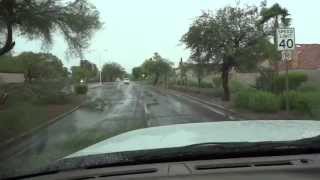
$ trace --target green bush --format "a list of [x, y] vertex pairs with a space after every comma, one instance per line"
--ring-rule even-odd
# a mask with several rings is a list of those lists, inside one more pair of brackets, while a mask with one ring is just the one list
[[88, 90], [88, 86], [86, 85], [77, 85], [76, 84], [75, 89], [76, 94], [86, 94]]
[[238, 92], [235, 96], [234, 101], [235, 106], [238, 108], [245, 108], [243, 109], [249, 108], [249, 103], [250, 97], [257, 91], [253, 89], [248, 89], [246, 90], [242, 90]]
[[[297, 72], [293, 72], [288, 74], [289, 84], [289, 89], [291, 90], [295, 90], [299, 88], [302, 84], [308, 80], [308, 78], [306, 74]], [[277, 93], [281, 93], [285, 91], [286, 89], [286, 75], [284, 74], [277, 76], [273, 79], [273, 91]]]
[[247, 90], [243, 90], [236, 94], [234, 99], [234, 103], [237, 108], [248, 109], [257, 112], [276, 112], [280, 110], [280, 102], [279, 98], [271, 93], [262, 91], [260, 91], [253, 89], [245, 89]]
[[214, 87], [219, 88], [223, 87], [222, 86], [222, 81], [221, 77], [213, 77], [212, 80]]
[[291, 92], [285, 93], [281, 96], [281, 108], [285, 110], [286, 106], [286, 98], [288, 94], [289, 106], [290, 110], [292, 110], [300, 112], [309, 113], [311, 112], [308, 101], [304, 93], [293, 91], [289, 91]]
[[320, 120], [320, 93], [319, 91], [317, 92], [308, 92], [304, 93], [304, 97], [306, 98], [306, 102], [307, 102], [310, 114], [312, 117], [317, 119]]
[[200, 87], [203, 88], [212, 88], [212, 84], [207, 82], [201, 82]]
[[275, 76], [275, 71], [269, 68], [264, 68], [259, 70], [260, 75], [256, 80], [256, 88], [260, 90], [267, 91], [271, 92], [273, 88], [272, 89], [273, 85], [272, 81]]
[[254, 92], [256, 93], [252, 93], [249, 99], [248, 108], [256, 112], [276, 112], [280, 110], [280, 102], [279, 98], [275, 95], [271, 93], [267, 92], [259, 91]]
[[248, 87], [239, 81], [233, 80], [230, 82], [230, 87], [231, 93], [236, 93], [243, 90], [248, 88]]
[[318, 85], [317, 85], [310, 83], [304, 83], [306, 84], [302, 84], [297, 90], [300, 92], [311, 92], [320, 91], [320, 86]]

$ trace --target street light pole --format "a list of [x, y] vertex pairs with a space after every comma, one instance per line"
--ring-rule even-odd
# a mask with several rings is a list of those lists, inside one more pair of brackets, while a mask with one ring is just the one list
[[102, 85], [102, 68], [100, 71], [100, 85]]

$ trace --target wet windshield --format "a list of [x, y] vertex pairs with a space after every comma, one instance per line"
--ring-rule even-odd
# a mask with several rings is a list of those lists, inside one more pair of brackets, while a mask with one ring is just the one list
[[203, 0], [152, 1], [146, 0], [137, 1], [67, 0], [0, 0], [0, 177], [7, 175], [26, 174], [31, 171], [51, 164], [59, 159], [107, 153], [188, 146], [195, 144], [237, 142], [292, 141], [316, 136], [320, 134], [320, 73], [320, 43], [318, 27], [313, 21], [320, 17], [316, 13], [320, 2], [314, 1], [308, 4], [299, 1], [279, 0], [262, 1], [246, 0], [239, 2], [232, 0], [215, 1]]

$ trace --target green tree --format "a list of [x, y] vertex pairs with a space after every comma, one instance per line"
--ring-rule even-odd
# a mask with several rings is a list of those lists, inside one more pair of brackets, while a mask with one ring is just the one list
[[141, 67], [134, 67], [132, 70], [132, 76], [134, 80], [141, 80], [143, 77], [143, 71]]
[[68, 73], [67, 69], [64, 67], [62, 61], [57, 57], [51, 54], [39, 53], [28, 52], [24, 52], [14, 58], [21, 67], [22, 67], [25, 77], [26, 82], [31, 83], [33, 79], [58, 79], [67, 77]]
[[273, 37], [274, 46], [273, 47], [274, 54], [269, 60], [270, 64], [273, 65], [276, 69], [275, 68], [276, 73], [279, 73], [279, 63], [281, 56], [279, 52], [277, 52], [277, 44], [276, 46], [277, 41], [277, 37], [276, 32], [279, 27], [283, 26], [288, 27], [286, 26], [290, 26], [291, 20], [291, 18], [289, 18], [290, 15], [287, 9], [282, 7], [277, 3], [273, 4], [272, 6], [268, 8], [266, 7], [267, 5], [266, 1], [263, 1], [261, 7], [262, 5], [262, 9], [260, 13], [261, 17], [260, 22], [259, 20], [259, 25], [261, 25], [266, 34]]
[[124, 69], [120, 64], [113, 62], [104, 64], [102, 70], [102, 77], [103, 81], [113, 82], [114, 81], [118, 78], [122, 78], [127, 75]]
[[77, 83], [81, 82], [80, 81], [80, 80], [84, 80], [86, 82], [88, 81], [90, 74], [90, 72], [86, 69], [79, 66], [75, 66], [71, 67], [72, 78], [74, 82], [75, 81]]
[[178, 68], [180, 72], [179, 71], [179, 76], [180, 80], [182, 83], [182, 85], [186, 85], [187, 81], [188, 81], [187, 72], [188, 69], [186, 63], [184, 63], [182, 58], [181, 57], [179, 64], [179, 68]]
[[153, 84], [156, 85], [157, 85], [160, 79], [162, 77], [167, 85], [169, 73], [172, 71], [172, 62], [166, 59], [161, 57], [158, 53], [154, 53], [154, 55], [153, 57], [146, 60], [145, 61], [142, 66], [144, 72], [148, 77], [152, 77], [153, 79]]
[[88, 46], [93, 33], [102, 26], [99, 20], [99, 14], [95, 7], [86, 0], [75, 0], [72, 2], [68, 2], [61, 0], [0, 0], [0, 32], [5, 34], [3, 40], [0, 44], [2, 46], [0, 49], [0, 56], [10, 51], [15, 46], [14, 33], [24, 36], [31, 40], [37, 39], [41, 39], [48, 48], [53, 42], [53, 33], [58, 31], [62, 33], [69, 47], [69, 54], [76, 55], [81, 55], [82, 50]]
[[215, 14], [208, 12], [203, 12], [203, 14], [195, 20], [189, 30], [182, 38], [182, 40], [191, 51], [201, 53], [204, 58], [219, 67], [221, 74], [222, 83], [224, 91], [223, 100], [228, 101], [230, 100], [229, 80], [229, 73], [233, 68], [244, 69], [244, 67], [256, 67], [257, 62], [265, 57], [265, 53], [262, 48], [268, 43], [267, 37], [257, 25], [259, 18], [259, 12], [257, 7], [249, 7], [243, 8], [229, 6], [218, 10]]
[[191, 55], [190, 60], [191, 62], [190, 67], [192, 70], [196, 75], [198, 83], [198, 87], [201, 88], [202, 80], [206, 73], [206, 66], [208, 62], [207, 57], [202, 55], [199, 51], [197, 51]]
[[85, 60], [81, 60], [80, 63], [80, 67], [84, 69], [88, 72], [87, 75], [88, 80], [97, 80], [98, 76], [98, 69], [96, 64], [89, 62], [91, 61]]
[[7, 54], [6, 55], [0, 56], [0, 72], [5, 73], [23, 73], [24, 71], [21, 63], [18, 62], [14, 56]]

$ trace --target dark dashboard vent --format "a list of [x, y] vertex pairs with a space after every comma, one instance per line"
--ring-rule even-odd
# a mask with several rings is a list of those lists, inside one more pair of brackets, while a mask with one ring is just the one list
[[250, 164], [217, 164], [215, 165], [206, 165], [196, 166], [196, 169], [199, 170], [206, 170], [221, 169], [237, 168], [242, 168], [251, 167]]
[[151, 169], [144, 169], [134, 170], [118, 171], [111, 172], [103, 174], [101, 174], [93, 176], [86, 176], [74, 178], [71, 180], [89, 180], [104, 177], [108, 177], [121, 176], [132, 175], [147, 174], [154, 173], [158, 171], [157, 169], [153, 168]]
[[148, 169], [132, 170], [122, 171], [116, 172], [112, 172], [101, 175], [98, 177], [108, 177], [117, 176], [132, 175], [145, 174], [156, 173], [157, 171], [157, 169], [153, 168], [152, 169]]
[[234, 163], [223, 164], [219, 164], [201, 165], [195, 166], [195, 169], [198, 170], [209, 170], [226, 169], [244, 168], [253, 167], [258, 167], [275, 166], [288, 166], [293, 165], [295, 164], [291, 161], [268, 161], [264, 162], [260, 162], [242, 163], [238, 163], [232, 164]]
[[272, 162], [272, 161], [270, 162], [264, 162], [254, 163], [252, 164], [256, 167], [274, 166], [285, 166], [292, 165], [294, 164], [290, 161], [276, 161]]

